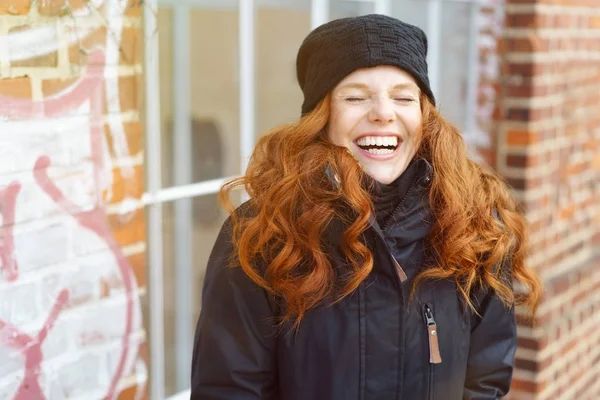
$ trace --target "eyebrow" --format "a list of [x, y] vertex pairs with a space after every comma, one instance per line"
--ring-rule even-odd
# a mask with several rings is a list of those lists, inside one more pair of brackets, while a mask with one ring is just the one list
[[[369, 86], [367, 84], [361, 83], [349, 83], [340, 87], [340, 89], [352, 89], [352, 88], [356, 89], [369, 90]], [[416, 85], [412, 83], [403, 83], [395, 85], [390, 89], [394, 90], [405, 89], [413, 89], [420, 90], [417, 85]]]

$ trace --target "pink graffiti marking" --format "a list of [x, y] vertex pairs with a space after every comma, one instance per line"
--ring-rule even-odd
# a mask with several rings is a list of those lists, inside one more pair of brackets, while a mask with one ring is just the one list
[[[36, 183], [54, 202], [63, 211], [74, 217], [80, 226], [97, 234], [106, 244], [116, 259], [126, 295], [126, 308], [125, 327], [122, 337], [122, 345], [118, 360], [117, 368], [106, 392], [106, 399], [114, 399], [118, 393], [118, 384], [123, 374], [130, 351], [129, 338], [133, 330], [135, 283], [130, 266], [115, 239], [107, 222], [107, 214], [101, 198], [101, 178], [103, 171], [103, 159], [102, 155], [103, 135], [102, 106], [104, 99], [102, 95], [102, 76], [104, 56], [100, 51], [90, 55], [90, 63], [85, 74], [67, 90], [59, 95], [36, 101], [17, 99], [0, 96], [0, 114], [14, 119], [56, 116], [76, 107], [89, 100], [91, 107], [90, 123], [91, 127], [90, 136], [94, 169], [94, 182], [97, 195], [94, 208], [85, 212], [67, 198], [47, 173], [52, 161], [48, 155], [39, 157], [34, 167], [33, 173]], [[39, 381], [43, 359], [41, 346], [69, 299], [68, 290], [62, 289], [41, 330], [34, 339], [12, 325], [0, 320], [0, 345], [23, 352], [25, 360], [25, 376], [13, 400], [45, 399]], [[1, 212], [3, 217], [0, 247], [0, 258], [3, 262], [2, 272], [9, 281], [18, 280], [18, 266], [14, 253], [14, 240], [12, 227], [14, 223], [16, 203], [20, 188], [19, 183], [12, 183], [0, 192]]]
[[25, 358], [25, 376], [18, 389], [14, 400], [30, 400], [34, 398], [39, 399], [43, 398], [42, 390], [39, 383], [40, 367], [43, 358], [41, 347], [48, 334], [55, 322], [61, 310], [68, 302], [69, 295], [67, 290], [62, 290], [59, 294], [42, 328], [34, 338], [20, 331], [15, 327], [0, 320], [0, 340], [14, 349], [22, 351]]
[[8, 281], [13, 281], [17, 279], [18, 275], [18, 264], [14, 255], [14, 242], [13, 229], [15, 213], [16, 200], [21, 188], [19, 183], [13, 182], [4, 189], [0, 191], [0, 206], [3, 219], [2, 224], [3, 228], [0, 234], [0, 258], [2, 261], [2, 266], [0, 266], [0, 271]]
[[104, 209], [98, 205], [89, 211], [82, 211], [74, 204], [68, 200], [52, 180], [48, 177], [47, 169], [50, 165], [50, 159], [47, 157], [40, 157], [36, 163], [34, 174], [37, 183], [59, 207], [74, 217], [80, 225], [98, 234], [106, 243], [112, 252], [116, 257], [123, 281], [127, 293], [126, 320], [125, 332], [122, 337], [125, 353], [120, 357], [116, 372], [111, 382], [108, 392], [107, 398], [111, 398], [116, 392], [118, 383], [124, 369], [126, 360], [126, 353], [129, 346], [128, 340], [132, 330], [132, 322], [134, 310], [133, 298], [134, 284], [131, 274], [131, 269], [126, 259], [122, 253], [119, 245], [114, 238], [110, 229], [106, 221], [106, 213]]

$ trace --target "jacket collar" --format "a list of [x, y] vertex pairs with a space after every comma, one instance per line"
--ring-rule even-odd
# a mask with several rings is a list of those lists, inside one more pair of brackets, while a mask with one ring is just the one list
[[[370, 219], [371, 226], [378, 233], [391, 245], [392, 243], [396, 247], [402, 247], [426, 237], [430, 232], [433, 221], [429, 198], [429, 190], [434, 171], [432, 166], [425, 158], [418, 158], [414, 160], [417, 171], [414, 178], [405, 193], [399, 193], [399, 196], [404, 194], [402, 199], [393, 212], [384, 226], [379, 226], [373, 214]], [[329, 180], [335, 187], [339, 187], [340, 179], [329, 165], [325, 172]]]

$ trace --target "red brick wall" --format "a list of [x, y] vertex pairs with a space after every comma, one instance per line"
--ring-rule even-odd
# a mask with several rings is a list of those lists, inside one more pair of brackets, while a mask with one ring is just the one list
[[592, 0], [505, 0], [505, 26], [500, 41], [500, 62], [502, 74], [498, 87], [495, 139], [495, 166], [513, 187], [525, 210], [530, 226], [531, 253], [527, 264], [540, 273], [545, 285], [544, 298], [534, 328], [523, 324], [519, 329], [520, 343], [511, 399], [600, 399], [600, 1]]
[[144, 213], [140, 200], [143, 191], [143, 132], [140, 121], [141, 28], [141, 7], [134, 0], [122, 8], [118, 0], [96, 1], [100, 8], [93, 9], [90, 1], [40, 0], [36, 1], [0, 1], [0, 48], [0, 305], [0, 393], [7, 399], [97, 398], [145, 399], [148, 364], [145, 332], [143, 328], [141, 299], [146, 293]]

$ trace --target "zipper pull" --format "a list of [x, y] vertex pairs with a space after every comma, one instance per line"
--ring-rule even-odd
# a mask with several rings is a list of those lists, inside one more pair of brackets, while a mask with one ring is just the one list
[[391, 258], [393, 259], [396, 266], [397, 272], [399, 276], [401, 282], [405, 282], [408, 278], [404, 270], [403, 269], [393, 256], [393, 255], [390, 254]]
[[430, 364], [438, 364], [442, 362], [439, 346], [438, 336], [437, 325], [434, 318], [433, 312], [431, 308], [428, 304], [425, 304], [424, 309], [424, 315], [426, 322], [428, 333], [429, 346], [430, 356]]

